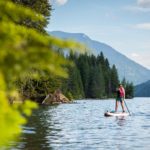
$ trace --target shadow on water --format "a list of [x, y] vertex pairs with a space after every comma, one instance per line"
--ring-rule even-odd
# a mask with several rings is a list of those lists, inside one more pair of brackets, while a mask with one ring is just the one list
[[[47, 138], [47, 134], [50, 134], [51, 131], [49, 127], [52, 126], [51, 123], [51, 113], [49, 113], [49, 109], [52, 109], [57, 107], [58, 106], [53, 106], [50, 108], [51, 107], [40, 106], [40, 109], [34, 111], [31, 117], [29, 117], [28, 122], [26, 126], [22, 127], [23, 128], [23, 132], [20, 138], [20, 139], [21, 140], [16, 143], [15, 144], [14, 149], [36, 150], [53, 150], [53, 149], [50, 144]], [[48, 119], [48, 123], [47, 121]]]

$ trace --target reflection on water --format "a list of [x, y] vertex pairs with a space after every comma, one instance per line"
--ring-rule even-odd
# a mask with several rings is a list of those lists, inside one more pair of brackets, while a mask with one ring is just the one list
[[135, 99], [133, 100], [126, 101], [130, 110], [130, 111], [134, 112], [134, 115], [126, 117], [104, 117], [104, 110], [110, 108], [114, 108], [114, 100], [106, 100], [102, 101], [94, 100], [91, 101], [87, 100], [78, 101], [74, 104], [64, 104], [56, 106], [42, 107], [34, 112], [27, 125], [23, 127], [23, 132], [20, 141], [11, 149], [18, 150], [99, 150], [104, 149], [125, 150], [129, 149], [136, 150], [149, 150], [150, 146], [149, 142], [150, 136], [150, 99]]
[[[32, 150], [50, 150], [52, 149], [46, 138], [47, 134], [49, 134], [51, 134], [51, 132], [49, 129], [48, 133], [47, 132], [47, 130], [51, 124], [51, 114], [47, 114], [46, 112], [47, 112], [49, 108], [47, 107], [41, 107], [40, 109], [35, 111], [32, 116], [29, 120], [27, 126], [25, 127], [23, 127], [23, 134], [19, 143], [18, 144], [17, 148], [19, 149]], [[49, 119], [49, 123], [47, 123], [47, 116]]]
[[124, 116], [120, 116], [122, 117], [116, 117], [116, 121], [119, 126], [124, 126], [126, 123], [126, 117]]

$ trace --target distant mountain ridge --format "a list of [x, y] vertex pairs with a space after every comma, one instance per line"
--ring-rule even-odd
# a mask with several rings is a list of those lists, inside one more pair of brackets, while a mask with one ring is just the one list
[[136, 85], [147, 81], [150, 80], [150, 70], [135, 62], [128, 58], [124, 55], [120, 53], [116, 50], [114, 49], [110, 46], [104, 43], [99, 42], [91, 39], [86, 35], [82, 33], [70, 33], [59, 31], [54, 31], [50, 32], [47, 32], [51, 35], [64, 39], [72, 39], [85, 44], [91, 49], [93, 54], [98, 55], [102, 51], [105, 57], [107, 57], [110, 63], [110, 65], [115, 64], [118, 70], [119, 75], [120, 79], [123, 79], [124, 77], [129, 81], [131, 81]]
[[135, 91], [134, 96], [137, 97], [150, 97], [150, 80], [146, 82], [138, 85], [135, 87]]

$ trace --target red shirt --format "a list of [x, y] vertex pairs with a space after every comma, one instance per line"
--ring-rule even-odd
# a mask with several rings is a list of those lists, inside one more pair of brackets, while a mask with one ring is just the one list
[[119, 87], [120, 96], [123, 97], [125, 97], [125, 91], [123, 87]]

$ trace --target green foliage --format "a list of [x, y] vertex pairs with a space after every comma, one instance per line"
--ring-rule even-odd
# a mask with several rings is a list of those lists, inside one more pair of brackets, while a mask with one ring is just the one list
[[59, 77], [54, 74], [45, 72], [45, 75], [41, 75], [38, 79], [36, 78], [31, 77], [31, 75], [29, 75], [24, 78], [19, 79], [16, 84], [19, 89], [19, 93], [23, 96], [23, 100], [25, 98], [28, 98], [35, 101], [39, 103], [41, 103], [47, 94], [52, 93], [54, 93], [55, 90], [60, 88], [62, 85], [62, 78]]
[[75, 65], [71, 67], [70, 66], [68, 70], [69, 74], [69, 78], [67, 80], [66, 78], [66, 83], [64, 83], [63, 90], [61, 90], [65, 92], [63, 93], [66, 93], [67, 96], [69, 93], [69, 97], [71, 97], [75, 99], [79, 99], [84, 97], [83, 86], [81, 79], [81, 78], [78, 68], [77, 69], [76, 65]]
[[[45, 18], [41, 15], [36, 12], [34, 12], [30, 9], [13, 3], [9, 0], [1, 0], [0, 3], [0, 50], [0, 134], [0, 147], [6, 144], [13, 139], [22, 131], [20, 126], [26, 122], [25, 118], [20, 114], [23, 113], [30, 116], [31, 110], [37, 106], [31, 102], [25, 101], [24, 105], [19, 105], [15, 104], [11, 106], [8, 102], [8, 99], [14, 97], [19, 101], [20, 100], [20, 96], [16, 87], [16, 81], [20, 78], [25, 79], [29, 76], [33, 78], [38, 80], [41, 76], [45, 77], [45, 72], [54, 74], [63, 77], [67, 77], [67, 73], [62, 67], [70, 62], [59, 55], [55, 50], [59, 48], [59, 47], [65, 49], [65, 48], [74, 50], [83, 48], [84, 49], [82, 45], [76, 43], [71, 41], [65, 41], [49, 36], [40, 33], [36, 30], [32, 29], [32, 24], [30, 30], [26, 23], [20, 23], [21, 21], [30, 19], [32, 23], [38, 24], [45, 23]], [[30, 27], [30, 21], [29, 22]]]
[[[65, 89], [71, 93], [73, 97], [74, 98], [78, 99], [79, 98], [107, 98], [105, 97], [111, 98], [115, 96], [116, 89], [118, 86], [119, 82], [118, 73], [116, 68], [114, 64], [111, 68], [109, 65], [109, 62], [107, 58], [105, 58], [102, 52], [97, 57], [93, 55], [81, 54], [76, 54], [70, 53], [69, 59], [73, 61], [75, 63], [74, 70], [72, 67], [69, 71], [70, 75], [68, 79], [66, 79], [65, 83], [69, 83], [67, 85], [63, 83], [62, 85], [65, 85]], [[133, 93], [133, 86], [132, 84], [125, 81], [124, 80], [126, 89], [127, 97], [132, 97]]]
[[126, 98], [133, 98], [134, 96], [134, 86], [132, 82], [131, 83], [125, 80], [127, 79], [124, 78], [121, 83], [122, 83], [123, 87], [125, 88], [126, 94]]
[[88, 96], [91, 98], [102, 98], [104, 94], [104, 90], [105, 88], [104, 84], [104, 80], [102, 71], [101, 66], [95, 66], [97, 67], [93, 67], [91, 68], [90, 79], [89, 85]]
[[73, 100], [73, 96], [72, 96], [71, 92], [67, 91], [69, 92], [66, 92], [65, 94], [69, 100]]
[[26, 25], [28, 27], [37, 29], [38, 31], [45, 32], [44, 27], [46, 27], [48, 23], [51, 13], [52, 8], [48, 0], [12, 0], [12, 2], [16, 2], [15, 3], [20, 5], [23, 6], [30, 8], [36, 12], [37, 13], [43, 15], [45, 19], [42, 22], [38, 23], [40, 22], [36, 22], [29, 18], [21, 18], [23, 19], [18, 22], [18, 23], [22, 25]]
[[32, 11], [31, 9], [25, 8], [22, 6], [15, 5], [9, 1], [11, 1], [12, 0], [7, 0], [7, 3], [5, 0], [1, 0], [0, 7], [1, 8], [0, 15], [0, 20], [11, 22], [15, 22], [13, 23], [18, 24], [23, 20], [25, 20], [29, 19], [33, 21], [31, 22], [40, 23], [38, 24], [45, 22], [45, 20], [43, 16]]
[[116, 87], [118, 87], [119, 81], [119, 79], [116, 67], [114, 66], [116, 65], [113, 65], [111, 71], [111, 87], [112, 91], [110, 92], [114, 93], [116, 91]]
[[75, 62], [77, 62], [77, 66], [79, 69], [82, 81], [84, 91], [86, 98], [88, 94], [89, 79], [90, 75], [90, 67], [88, 62], [88, 58], [87, 54], [84, 54], [79, 56], [77, 61]]
[[[30, 115], [33, 108], [37, 108], [37, 105], [35, 103], [28, 101], [27, 101], [22, 105], [12, 105], [12, 106], [8, 103], [7, 92], [6, 93], [7, 84], [6, 84], [3, 76], [1, 72], [0, 74], [0, 133], [1, 131], [0, 138], [0, 147], [7, 144], [8, 142], [9, 141], [15, 138], [17, 138], [17, 136], [21, 131], [21, 129], [19, 125], [26, 123], [26, 121], [24, 117], [22, 117], [21, 112], [25, 114], [26, 115]], [[16, 93], [17, 95], [17, 92]]]

